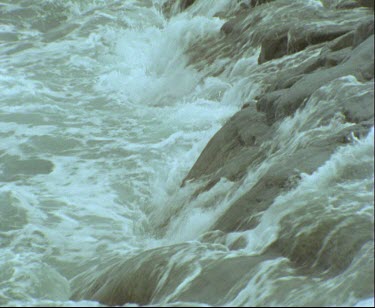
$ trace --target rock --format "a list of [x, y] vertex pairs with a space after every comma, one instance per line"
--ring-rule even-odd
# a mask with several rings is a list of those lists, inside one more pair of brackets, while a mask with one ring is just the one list
[[[342, 273], [350, 264], [357, 253], [367, 243], [373, 243], [373, 235], [368, 230], [372, 229], [371, 222], [360, 217], [346, 217], [343, 215], [321, 217], [322, 213], [317, 212], [314, 218], [310, 217], [296, 221], [294, 217], [303, 217], [302, 213], [299, 215], [295, 213], [282, 219], [281, 223], [280, 237], [274, 242], [270, 248], [272, 251], [276, 250], [296, 264], [300, 268], [304, 268], [309, 272], [318, 270], [325, 273], [325, 275], [333, 276]], [[298, 232], [308, 225], [314, 229], [307, 232]], [[340, 224], [345, 224], [345, 228], [334, 229]], [[312, 204], [312, 210], [315, 210]]]
[[374, 9], [374, 0], [357, 0], [357, 1], [361, 6], [370, 8]]
[[273, 1], [275, 0], [251, 0], [250, 3], [250, 7], [254, 8], [253, 7], [268, 3]]
[[225, 23], [224, 23], [220, 30], [222, 32], [227, 35], [228, 34], [229, 34], [234, 31], [234, 29], [236, 25], [236, 23], [232, 20], [233, 21], [229, 21]]
[[258, 59], [258, 63], [261, 64], [274, 59], [282, 57], [288, 54], [292, 54], [303, 50], [310, 45], [314, 45], [333, 40], [344, 35], [353, 30], [352, 26], [339, 25], [327, 26], [323, 29], [317, 27], [313, 24], [309, 25], [304, 24], [300, 26], [290, 26], [290, 28], [285, 29], [285, 27], [280, 29], [276, 32], [273, 32], [265, 36], [261, 44], [261, 51]]
[[112, 306], [123, 305], [127, 303], [136, 303], [142, 305], [150, 303], [153, 294], [158, 284], [160, 277], [167, 267], [171, 257], [180, 250], [186, 248], [186, 245], [174, 245], [176, 246], [164, 247], [146, 251], [127, 260], [118, 262], [110, 266], [98, 275], [94, 274], [91, 283], [83, 288], [79, 285], [75, 286], [76, 290], [71, 297], [72, 300], [94, 300], [106, 305]]
[[196, 1], [194, 0], [182, 0], [180, 5], [180, 9], [183, 11], [184, 10], [190, 6]]
[[[76, 300], [94, 300], [109, 306], [117, 306], [132, 303], [140, 305], [145, 305], [161, 301], [166, 295], [170, 296], [173, 292], [177, 293], [170, 300], [175, 301], [199, 302], [214, 304], [224, 304], [223, 292], [231, 288], [253, 267], [264, 261], [272, 258], [274, 254], [266, 254], [262, 256], [245, 256], [225, 258], [226, 254], [220, 256], [217, 251], [211, 261], [206, 252], [212, 246], [195, 243], [186, 243], [147, 250], [125, 261], [119, 261], [102, 270], [99, 274], [93, 274], [94, 277], [89, 285], [84, 287], [78, 282], [81, 278], [75, 278], [72, 284], [76, 290], [71, 299]], [[188, 285], [180, 292], [175, 292], [177, 287], [189, 278], [199, 267], [199, 271]], [[243, 271], [244, 267], [248, 270]]]
[[195, 2], [195, 0], [168, 0], [162, 4], [162, 11], [165, 16], [170, 17], [173, 13], [174, 12], [181, 12], [185, 10]]
[[[311, 58], [296, 67], [288, 68], [278, 71], [269, 82], [271, 84], [267, 91], [271, 92], [279, 90], [287, 89], [291, 87], [298, 81], [304, 77], [305, 75], [310, 73], [320, 68], [325, 64], [321, 62], [323, 61], [321, 56], [317, 56], [312, 58]], [[262, 103], [258, 101], [258, 105]]]
[[330, 67], [336, 66], [345, 61], [350, 57], [351, 53], [351, 49], [352, 48], [349, 47], [342, 49], [332, 52], [328, 52], [324, 54], [321, 54], [320, 59], [322, 66], [329, 68]]
[[354, 123], [361, 123], [366, 122], [373, 123], [374, 119], [374, 92], [365, 92], [364, 95], [356, 97], [356, 102], [354, 103], [348, 100], [343, 101], [343, 113], [348, 121]]
[[335, 143], [325, 145], [315, 146], [300, 150], [271, 167], [265, 175], [261, 177], [257, 183], [239, 199], [231, 205], [221, 217], [217, 221], [211, 229], [226, 232], [242, 231], [255, 228], [259, 222], [259, 214], [266, 210], [272, 204], [274, 200], [281, 192], [286, 191], [292, 188], [293, 182], [300, 173], [311, 173], [328, 159], [334, 150], [336, 145]]
[[362, 6], [356, 1], [354, 0], [348, 0], [339, 3], [334, 7], [337, 9], [352, 9], [357, 8]]
[[287, 54], [288, 42], [288, 38], [287, 33], [282, 33], [285, 31], [280, 31], [280, 33], [275, 35], [273, 32], [271, 36], [267, 37], [262, 41], [261, 46], [261, 51], [258, 60], [258, 64], [261, 64], [266, 62], [270, 60], [280, 58]]
[[224, 259], [214, 262], [203, 268], [201, 272], [187, 287], [177, 298], [177, 300], [185, 302], [190, 302], [192, 301], [202, 303], [206, 303], [212, 306], [220, 306], [225, 304], [222, 295], [227, 294], [229, 290], [245, 276], [247, 276], [250, 270], [262, 262], [271, 259], [272, 254], [262, 256], [240, 256]]
[[[343, 63], [334, 67], [317, 71], [307, 75], [297, 82], [282, 96], [275, 102], [275, 110], [270, 109], [266, 119], [277, 120], [292, 114], [300, 107], [304, 100], [310, 96], [315, 91], [324, 85], [333, 80], [342, 76], [351, 75], [355, 76], [360, 80], [371, 80], [374, 76], [374, 58], [373, 49], [374, 37], [373, 35], [353, 50], [349, 59]], [[275, 114], [271, 114], [274, 110]]]
[[330, 50], [331, 51], [338, 51], [338, 50], [353, 46], [353, 42], [355, 34], [355, 31], [351, 31], [343, 35], [328, 43], [325, 48]]
[[353, 43], [353, 47], [356, 47], [364, 41], [370, 36], [374, 34], [374, 19], [375, 18], [371, 17], [360, 24], [356, 29], [354, 33]]
[[288, 92], [288, 89], [280, 89], [282, 90], [277, 90], [266, 94], [261, 97], [258, 101], [256, 105], [258, 111], [263, 112], [268, 116], [266, 119], [269, 124], [272, 123], [273, 118], [271, 117], [272, 118], [268, 117], [272, 114], [272, 110], [274, 109], [274, 102], [284, 95]]
[[325, 42], [333, 40], [349, 32], [354, 29], [352, 27], [343, 25], [339, 25], [325, 26], [323, 29], [312, 24], [313, 25], [305, 25], [298, 27], [294, 27], [290, 30], [288, 34], [287, 53], [292, 54], [304, 50], [307, 46], [314, 45]]
[[[245, 161], [246, 165], [250, 164], [248, 160], [254, 158], [257, 152], [257, 149], [260, 143], [260, 139], [268, 132], [269, 128], [265, 122], [264, 114], [258, 112], [253, 108], [249, 107], [241, 110], [230, 119], [214, 136], [209, 142], [183, 182], [184, 183], [188, 180], [196, 179], [206, 175], [214, 174], [224, 167], [227, 167], [218, 174], [219, 177], [223, 176], [232, 178], [243, 172], [242, 165], [238, 165], [238, 160], [234, 157], [248, 157]], [[236, 163], [230, 163], [234, 160]]]

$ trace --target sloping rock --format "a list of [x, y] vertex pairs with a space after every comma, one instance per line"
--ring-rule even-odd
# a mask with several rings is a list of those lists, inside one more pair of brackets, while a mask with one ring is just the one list
[[[310, 96], [315, 91], [329, 82], [337, 78], [348, 75], [354, 75], [360, 80], [371, 80], [374, 76], [374, 56], [373, 51], [374, 37], [373, 35], [353, 50], [350, 58], [345, 62], [338, 66], [322, 70], [317, 71], [307, 75], [293, 85], [287, 93], [278, 99], [275, 103], [275, 109], [269, 108], [270, 112], [267, 116], [267, 118], [277, 120], [292, 114], [300, 107], [304, 100]], [[272, 114], [273, 110], [276, 114]]]
[[374, 34], [374, 18], [372, 17], [367, 19], [366, 19], [355, 29], [353, 41], [353, 47], [356, 47], [364, 41], [370, 36]]
[[336, 5], [335, 8], [338, 9], [352, 9], [357, 8], [362, 6], [356, 1], [354, 0], [347, 0], [342, 2], [341, 2]]
[[357, 0], [357, 1], [361, 6], [370, 8], [374, 9], [374, 1], [372, 0]]
[[262, 41], [261, 46], [261, 51], [258, 60], [258, 64], [262, 64], [270, 60], [280, 58], [284, 56], [288, 53], [288, 32], [281, 30], [277, 32], [269, 35]]
[[343, 140], [341, 135], [332, 138], [332, 143], [319, 146], [315, 146], [300, 150], [271, 167], [265, 175], [247, 192], [239, 199], [231, 205], [228, 209], [217, 221], [211, 229], [226, 232], [242, 231], [255, 228], [259, 222], [259, 214], [268, 209], [275, 199], [282, 192], [291, 189], [294, 181], [298, 178], [300, 173], [311, 173], [328, 159], [338, 144]]
[[324, 42], [331, 41], [353, 30], [353, 26], [346, 26], [336, 25], [326, 26], [323, 28], [317, 27], [313, 24], [309, 26], [305, 26], [293, 27], [288, 33], [287, 54], [292, 54], [304, 50], [307, 46], [319, 44]]
[[152, 296], [155, 291], [162, 273], [167, 269], [170, 258], [180, 250], [186, 248], [186, 245], [174, 245], [176, 246], [164, 247], [146, 251], [122, 262], [118, 262], [107, 269], [101, 274], [94, 276], [90, 284], [84, 288], [77, 286], [77, 290], [71, 297], [72, 300], [78, 300], [83, 299], [94, 300], [104, 304], [112, 306], [117, 305], [122, 305], [126, 303], [136, 303], [142, 305], [150, 303]]
[[[214, 178], [219, 178], [223, 176], [231, 178], [239, 175], [237, 174], [244, 171], [242, 164], [238, 165], [238, 158], [241, 157], [248, 157], [245, 161], [245, 165], [249, 165], [257, 153], [257, 149], [261, 143], [261, 138], [268, 132], [269, 128], [265, 120], [264, 114], [256, 112], [254, 108], [245, 108], [234, 115], [214, 136], [207, 145], [198, 159], [188, 174], [184, 181], [200, 178], [205, 175], [213, 174], [217, 172], [225, 166], [227, 167]], [[231, 161], [237, 162], [232, 164]]]
[[192, 282], [182, 294], [178, 296], [177, 300], [184, 301], [191, 301], [205, 303], [214, 306], [224, 305], [222, 294], [227, 294], [228, 290], [230, 289], [256, 266], [263, 261], [273, 258], [271, 254], [268, 255], [250, 257], [248, 256], [242, 256], [224, 259], [214, 262], [203, 268], [201, 273]]
[[268, 3], [276, 0], [251, 0], [250, 2], [250, 6], [253, 7]]
[[165, 16], [170, 17], [173, 11], [177, 12], [181, 12], [185, 10], [195, 2], [195, 0], [169, 0], [165, 2], [164, 2], [162, 6], [162, 11]]
[[[302, 226], [293, 221], [291, 217], [285, 217], [282, 222], [282, 226], [281, 235], [278, 239], [270, 248], [270, 250], [277, 250], [287, 257], [299, 267], [303, 267], [311, 271], [318, 268], [330, 275], [336, 275], [340, 273], [348, 267], [359, 250], [367, 243], [373, 242], [373, 238], [369, 234], [368, 230], [372, 228], [372, 223], [363, 219], [354, 217], [337, 217], [330, 217], [326, 219], [319, 219], [319, 224], [314, 226], [314, 231], [306, 233], [301, 232], [296, 238], [295, 234], [299, 232], [289, 227], [293, 225], [295, 229], [303, 228]], [[340, 232], [335, 232], [333, 236], [329, 237], [329, 235], [338, 224], [345, 224], [347, 228], [340, 228]], [[306, 224], [312, 225], [310, 221], [305, 221]], [[330, 238], [327, 244], [323, 242]]]
[[[77, 286], [78, 291], [73, 294], [71, 300], [94, 300], [106, 305], [113, 306], [123, 305], [129, 303], [135, 303], [141, 305], [146, 305], [161, 301], [167, 295], [173, 294], [177, 287], [187, 279], [192, 272], [199, 268], [199, 272], [190, 284], [185, 287], [183, 291], [171, 300], [176, 301], [198, 301], [214, 305], [224, 304], [223, 292], [229, 289], [250, 270], [261, 262], [273, 258], [273, 254], [255, 257], [250, 256], [223, 258], [217, 253], [213, 259], [205, 255], [210, 246], [192, 243], [187, 243], [158, 248], [145, 251], [127, 260], [118, 262], [108, 267], [98, 274], [93, 274], [93, 279], [88, 287]], [[194, 257], [190, 259], [182, 260], [188, 255]]]

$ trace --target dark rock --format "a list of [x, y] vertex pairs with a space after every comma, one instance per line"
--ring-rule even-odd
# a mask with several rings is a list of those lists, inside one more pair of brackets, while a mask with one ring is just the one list
[[258, 60], [258, 64], [261, 64], [266, 62], [270, 60], [280, 58], [287, 54], [288, 40], [287, 32], [286, 34], [283, 30], [280, 34], [273, 35], [275, 34], [273, 32], [271, 36], [267, 37], [262, 41], [261, 46], [261, 51]]
[[220, 306], [224, 304], [222, 294], [227, 294], [228, 290], [232, 288], [238, 281], [250, 272], [252, 268], [253, 268], [263, 261], [271, 259], [271, 255], [265, 256], [241, 256], [219, 260], [203, 268], [201, 272], [189, 285], [177, 299], [184, 302], [194, 301], [195, 302], [206, 303], [212, 306]]
[[[211, 228], [211, 230], [219, 230], [226, 233], [231, 232], [248, 230], [256, 227], [259, 222], [260, 214], [269, 208], [277, 197], [282, 193], [290, 190], [298, 183], [301, 173], [311, 174], [326, 161], [327, 161], [338, 146], [349, 142], [348, 137], [352, 134], [359, 136], [365, 136], [369, 130], [369, 126], [358, 125], [347, 128], [322, 140], [312, 143], [308, 146], [300, 149], [288, 156], [273, 164], [267, 172], [260, 178], [256, 184], [252, 187], [230, 206]], [[337, 109], [333, 105], [331, 111], [326, 113], [327, 118], [331, 118]]]
[[323, 60], [321, 56], [317, 56], [310, 59], [295, 67], [285, 69], [278, 71], [270, 81], [271, 85], [268, 89], [269, 92], [271, 92], [289, 88], [293, 86], [296, 82], [303, 78], [305, 75], [310, 73], [322, 67], [325, 64], [321, 62]]
[[331, 51], [338, 51], [338, 50], [353, 46], [353, 42], [355, 34], [355, 31], [351, 31], [341, 36], [330, 42], [325, 47]]
[[180, 5], [180, 9], [183, 11], [184, 10], [190, 6], [196, 1], [194, 0], [182, 0]]
[[[178, 285], [184, 282], [196, 267], [200, 267], [200, 272], [185, 289], [173, 301], [198, 301], [213, 304], [223, 304], [223, 292], [229, 289], [251, 269], [259, 263], [272, 258], [274, 254], [266, 254], [262, 256], [244, 256], [228, 258], [222, 258], [217, 254], [214, 260], [206, 261], [207, 255], [203, 258], [210, 246], [192, 243], [168, 246], [145, 251], [125, 261], [119, 261], [111, 265], [101, 273], [94, 276], [89, 286], [76, 285], [76, 280], [72, 283], [77, 290], [70, 299], [75, 300], [94, 300], [106, 305], [112, 306], [123, 305], [127, 303], [133, 303], [144, 305], [160, 301], [165, 295], [173, 293]], [[195, 258], [180, 262], [187, 255], [193, 256]], [[169, 278], [162, 282], [164, 274]]]
[[250, 5], [253, 9], [253, 7], [268, 3], [273, 1], [275, 0], [252, 0], [250, 1]]
[[220, 30], [222, 32], [225, 34], [229, 34], [229, 33], [233, 32], [235, 25], [236, 24], [232, 21], [227, 21], [229, 22], [224, 23]]
[[[309, 270], [319, 269], [327, 275], [336, 275], [340, 273], [348, 267], [359, 250], [367, 243], [373, 243], [372, 233], [367, 231], [372, 228], [371, 222], [360, 217], [346, 217], [338, 215], [335, 217], [328, 215], [325, 217], [314, 218], [313, 224], [310, 217], [297, 222], [295, 221], [296, 213], [292, 216], [288, 216], [282, 219], [281, 225], [280, 236], [270, 248], [278, 251], [287, 257], [299, 267], [309, 268]], [[312, 226], [313, 230], [306, 232], [297, 232], [307, 225]], [[339, 224], [345, 224], [345, 228], [334, 231]], [[303, 217], [302, 213], [296, 216]]]
[[171, 257], [180, 250], [186, 248], [186, 245], [174, 245], [176, 246], [164, 247], [146, 251], [127, 260], [118, 262], [107, 269], [101, 274], [97, 276], [94, 275], [93, 279], [89, 285], [82, 289], [81, 285], [76, 286], [77, 291], [71, 297], [72, 300], [82, 300], [80, 299], [94, 300], [109, 306], [122, 305], [126, 303], [136, 303], [142, 305], [149, 304], [154, 293], [161, 275], [166, 269]]
[[272, 166], [264, 176], [247, 192], [239, 199], [231, 205], [227, 211], [220, 217], [211, 229], [226, 232], [232, 232], [242, 230], [254, 229], [259, 224], [259, 214], [266, 210], [272, 204], [274, 200], [281, 192], [286, 191], [292, 188], [291, 186], [300, 173], [311, 173], [328, 159], [334, 150], [336, 145], [335, 143], [326, 145], [310, 147], [306, 149], [302, 149], [277, 164]]
[[164, 2], [162, 6], [162, 11], [165, 16], [170, 17], [173, 11], [181, 12], [185, 10], [195, 2], [195, 0], [169, 0], [165, 2]]
[[354, 0], [348, 0], [339, 3], [334, 7], [337, 9], [352, 9], [357, 8], [362, 6], [356, 1]]
[[266, 114], [268, 123], [272, 123], [273, 118], [269, 116], [271, 115], [273, 110], [274, 110], [274, 102], [284, 95], [288, 92], [288, 89], [280, 89], [282, 90], [277, 90], [273, 92], [268, 93], [262, 96], [258, 101], [256, 105], [258, 111], [263, 112]]
[[361, 6], [370, 8], [374, 9], [374, 0], [357, 0], [357, 1]]
[[[203, 176], [215, 173], [226, 165], [227, 167], [219, 176], [235, 177], [242, 168], [238, 168], [238, 163], [230, 164], [235, 156], [246, 156], [252, 158], [256, 155], [259, 144], [259, 139], [268, 132], [269, 128], [265, 122], [265, 118], [263, 114], [258, 112], [253, 108], [245, 108], [240, 111], [231, 118], [214, 136], [209, 142], [183, 182], [193, 179], [199, 178]], [[246, 159], [246, 164], [250, 163]], [[235, 159], [236, 163], [239, 160]]]
[[325, 42], [333, 40], [353, 30], [353, 28], [349, 26], [333, 25], [335, 26], [327, 26], [322, 29], [318, 28], [314, 25], [309, 26], [305, 25], [300, 27], [294, 27], [289, 31], [288, 36], [287, 53], [292, 54], [304, 50], [307, 46], [314, 45]]
[[[360, 80], [371, 80], [374, 76], [374, 57], [373, 50], [374, 36], [372, 36], [353, 50], [349, 59], [340, 65], [326, 69], [317, 71], [307, 75], [293, 85], [287, 92], [275, 102], [276, 109], [274, 110], [269, 110], [269, 114], [267, 115], [267, 119], [280, 119], [293, 113], [300, 107], [304, 100], [310, 96], [315, 91], [329, 82], [337, 78], [348, 75], [355, 75]], [[276, 114], [271, 114], [274, 111]]]
[[373, 124], [374, 120], [374, 93], [372, 85], [367, 91], [363, 91], [361, 95], [358, 94], [349, 98], [345, 97], [341, 102], [341, 106], [337, 106], [344, 115], [347, 121], [353, 123], [366, 123]]
[[345, 61], [350, 57], [351, 53], [351, 49], [352, 48], [348, 47], [347, 48], [338, 50], [333, 52], [328, 52], [324, 54], [321, 55], [321, 59], [320, 60], [322, 64], [322, 66], [327, 67], [331, 67], [336, 66]]
[[353, 47], [356, 47], [364, 41], [370, 36], [374, 34], [374, 18], [372, 17], [363, 22], [355, 29], [353, 41]]

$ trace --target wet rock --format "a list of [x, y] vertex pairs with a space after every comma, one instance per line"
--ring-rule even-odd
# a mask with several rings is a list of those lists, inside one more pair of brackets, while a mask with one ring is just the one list
[[353, 0], [349, 0], [338, 3], [335, 7], [337, 9], [352, 9], [357, 8], [361, 6], [357, 1]]
[[217, 176], [236, 177], [239, 173], [244, 171], [242, 162], [238, 160], [239, 157], [246, 158], [243, 164], [248, 165], [255, 156], [260, 143], [259, 140], [268, 132], [269, 128], [265, 121], [264, 114], [257, 112], [254, 108], [248, 107], [240, 111], [231, 118], [215, 135], [210, 141], [188, 174], [184, 181], [198, 178], [204, 175], [214, 174], [225, 166], [226, 168]]
[[250, 5], [252, 8], [260, 5], [268, 3], [273, 1], [275, 0], [251, 0], [250, 3]]
[[[272, 245], [269, 249], [278, 251], [287, 257], [299, 267], [304, 268], [308, 271], [316, 271], [325, 272], [325, 275], [337, 275], [346, 269], [350, 264], [357, 253], [366, 243], [373, 242], [373, 236], [368, 230], [372, 229], [370, 221], [362, 219], [359, 217], [346, 217], [338, 215], [334, 216], [328, 215], [324, 218], [320, 216], [317, 220], [318, 211], [314, 217], [309, 217], [296, 222], [295, 217], [302, 217], [304, 214], [296, 215], [284, 217], [281, 223], [280, 237]], [[307, 232], [298, 232], [303, 229], [307, 225], [314, 229]], [[313, 224], [311, 220], [315, 220]], [[312, 211], [314, 206], [312, 205]]]
[[342, 49], [333, 52], [329, 52], [324, 54], [321, 54], [321, 58], [320, 59], [322, 66], [327, 67], [331, 67], [336, 66], [343, 62], [349, 58], [351, 54], [351, 49], [352, 48], [349, 47]]
[[168, 0], [162, 4], [162, 11], [165, 16], [170, 17], [173, 12], [181, 12], [185, 10], [195, 2], [195, 0]]
[[[321, 62], [323, 60], [321, 56], [317, 56], [310, 59], [295, 67], [283, 69], [276, 73], [273, 78], [269, 81], [271, 85], [268, 89], [268, 93], [264, 94], [266, 95], [270, 92], [291, 88], [295, 83], [301, 79], [306, 75], [322, 67], [325, 64]], [[262, 103], [259, 100], [256, 107], [259, 108]]]
[[300, 150], [271, 167], [265, 175], [261, 177], [257, 183], [239, 199], [231, 205], [228, 209], [217, 221], [211, 229], [226, 232], [242, 231], [255, 228], [259, 222], [259, 214], [268, 209], [275, 199], [282, 192], [291, 189], [296, 177], [301, 173], [311, 173], [328, 159], [334, 150], [337, 143], [332, 143], [327, 145], [315, 146]]
[[357, 0], [357, 1], [361, 6], [370, 8], [374, 9], [374, 1], [372, 0]]
[[[124, 261], [119, 261], [105, 269], [94, 277], [88, 287], [84, 287], [80, 284], [76, 285], [78, 278], [72, 283], [76, 290], [71, 299], [76, 300], [94, 300], [106, 305], [112, 306], [133, 303], [144, 305], [161, 302], [166, 295], [177, 294], [168, 300], [175, 302], [180, 301], [205, 303], [213, 305], [225, 304], [223, 294], [230, 289], [254, 267], [265, 260], [270, 260], [274, 255], [269, 253], [262, 256], [243, 256], [228, 258], [221, 257], [218, 253], [210, 258], [207, 254], [207, 250], [210, 246], [191, 243], [158, 248], [144, 252]], [[185, 281], [190, 276], [193, 281], [187, 285], [180, 292], [176, 292], [176, 288]], [[192, 272], [197, 272], [199, 270], [195, 277], [191, 277]]]
[[271, 259], [271, 255], [267, 256], [242, 256], [229, 258], [216, 261], [203, 268], [201, 272], [177, 298], [177, 300], [187, 302], [191, 301], [203, 303], [206, 303], [212, 306], [221, 305], [225, 304], [221, 294], [227, 294], [229, 289], [230, 289], [245, 276], [249, 275], [249, 274], [253, 268], [263, 261]]
[[126, 303], [136, 303], [142, 305], [150, 303], [153, 294], [156, 288], [161, 275], [166, 269], [170, 259], [179, 249], [183, 249], [185, 245], [174, 245], [176, 246], [166, 247], [146, 251], [127, 260], [112, 265], [97, 277], [94, 277], [90, 284], [84, 288], [80, 286], [76, 286], [76, 291], [71, 298], [73, 300], [79, 300], [84, 299], [97, 301], [103, 304], [112, 306], [117, 305], [123, 305]]
[[353, 30], [353, 28], [349, 26], [334, 25], [332, 26], [325, 26], [324, 28], [318, 27], [314, 25], [306, 25], [298, 27], [294, 27], [290, 30], [288, 34], [287, 51], [288, 54], [292, 54], [304, 50], [308, 46], [317, 44], [333, 40]]
[[374, 18], [372, 17], [363, 21], [356, 29], [354, 33], [353, 43], [353, 47], [356, 47], [364, 41], [370, 36], [374, 34]]
[[331, 51], [338, 51], [338, 50], [353, 46], [353, 42], [355, 34], [355, 31], [351, 31], [343, 35], [328, 43], [325, 48]]
[[233, 32], [235, 24], [235, 23], [231, 21], [227, 21], [229, 22], [224, 23], [220, 30], [222, 32], [225, 34], [229, 34], [229, 33]]
[[279, 58], [289, 54], [292, 54], [303, 50], [309, 46], [331, 41], [341, 37], [349, 32], [353, 31], [353, 26], [349, 25], [339, 25], [325, 26], [324, 28], [318, 27], [315, 24], [305, 25], [290, 25], [290, 27], [286, 29], [280, 29], [276, 32], [270, 33], [262, 40], [261, 47], [261, 51], [258, 59], [258, 63], [261, 64], [271, 60]]
[[280, 58], [287, 54], [288, 42], [288, 37], [286, 32], [282, 33], [282, 32], [278, 34], [273, 34], [263, 40], [261, 46], [261, 51], [258, 60], [258, 64], [261, 64], [266, 62], [270, 60]]
[[[277, 90], [266, 94], [260, 97], [256, 105], [258, 111], [263, 112], [268, 116], [266, 119], [269, 124], [272, 123], [273, 118], [269, 116], [272, 114], [272, 110], [274, 109], [274, 102], [284, 95], [288, 92], [288, 89], [280, 89], [282, 90]], [[287, 87], [287, 83], [286, 85], [284, 84], [283, 86]], [[296, 76], [299, 77], [301, 76]], [[293, 84], [295, 83], [294, 81]]]
[[184, 10], [190, 6], [196, 1], [194, 0], [182, 0], [180, 6], [181, 10]]
[[360, 80], [371, 80], [374, 76], [374, 57], [373, 50], [374, 36], [372, 36], [353, 50], [349, 59], [340, 65], [326, 69], [317, 71], [307, 75], [293, 85], [290, 90], [278, 99], [275, 103], [274, 115], [272, 110], [269, 111], [267, 118], [277, 120], [292, 114], [302, 105], [303, 101], [311, 95], [315, 91], [329, 82], [337, 78], [348, 75], [354, 75]]
[[348, 122], [357, 123], [368, 123], [373, 125], [374, 119], [374, 92], [370, 90], [365, 92], [361, 95], [357, 95], [351, 99], [342, 100], [341, 104], [342, 104], [341, 108], [342, 112], [345, 116]]

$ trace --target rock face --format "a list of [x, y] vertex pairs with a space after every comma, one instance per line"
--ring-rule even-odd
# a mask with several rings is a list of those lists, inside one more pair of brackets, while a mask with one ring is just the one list
[[374, 1], [370, 0], [357, 0], [357, 1], [361, 6], [370, 8], [374, 9]]
[[250, 2], [250, 6], [253, 7], [261, 5], [267, 3], [274, 1], [275, 0], [251, 0]]
[[195, 0], [169, 0], [165, 2], [164, 2], [162, 6], [162, 10], [164, 14], [165, 15], [169, 17], [173, 14], [173, 10], [175, 12], [181, 12], [185, 10], [195, 2]]
[[[202, 153], [184, 181], [189, 180], [196, 179], [204, 175], [213, 177], [214, 182], [217, 182], [221, 177], [225, 177], [229, 179], [235, 179], [243, 175], [246, 166], [250, 165], [259, 153], [259, 147], [263, 137], [269, 131], [269, 127], [266, 123], [264, 114], [256, 112], [253, 108], [245, 108], [239, 112], [229, 121], [223, 127], [212, 139]], [[240, 165], [237, 161], [241, 161]]]
[[[347, 195], [327, 196], [318, 193], [325, 187], [299, 188], [302, 176], [310, 176], [322, 169], [337, 152], [360, 137], [366, 136], [374, 123], [374, 18], [371, 11], [359, 6], [374, 8], [373, 1], [322, 1], [327, 8], [308, 7], [301, 1], [277, 0], [252, 0], [248, 9], [242, 8], [223, 25], [216, 38], [194, 44], [188, 52], [193, 66], [215, 76], [220, 73], [208, 68], [209, 64], [228, 58], [234, 61], [252, 54], [256, 48], [260, 49], [258, 64], [252, 72], [264, 86], [258, 95], [228, 120], [208, 143], [180, 186], [203, 182], [202, 187], [195, 191], [192, 200], [208, 192], [223, 178], [244, 187], [240, 195], [233, 199], [197, 241], [149, 250], [117, 263], [94, 278], [84, 287], [78, 287], [72, 299], [92, 299], [108, 305], [122, 305], [126, 303], [151, 304], [178, 302], [197, 302], [212, 305], [225, 305], [223, 294], [240, 307], [248, 302], [238, 299], [245, 282], [251, 281], [250, 286], [261, 285], [265, 275], [276, 291], [267, 297], [266, 292], [255, 294], [257, 306], [279, 305], [288, 304], [290, 290], [297, 292], [302, 285], [313, 290], [320, 289], [324, 293], [329, 287], [320, 281], [326, 279], [338, 284], [357, 278], [355, 286], [346, 292], [359, 299], [372, 296], [374, 284], [373, 251], [372, 221], [365, 215], [351, 215], [339, 209]], [[341, 159], [337, 159], [328, 173], [338, 181], [327, 181], [326, 186], [337, 184], [338, 188], [344, 190], [341, 179], [355, 180], [359, 173], [370, 175], [371, 170], [363, 170], [356, 158], [347, 163], [337, 172]], [[264, 212], [274, 213], [269, 227], [278, 227], [277, 235], [266, 248], [251, 255], [245, 255], [255, 246], [257, 233], [250, 233], [270, 219]], [[333, 305], [316, 296], [309, 299], [299, 295], [303, 306], [326, 306]], [[168, 5], [179, 4], [182, 11], [195, 1], [166, 1]], [[283, 265], [277, 271], [270, 267], [261, 271], [270, 259]], [[288, 197], [304, 205], [288, 212]], [[256, 171], [257, 178], [245, 187], [249, 169]], [[240, 256], [226, 255], [227, 251], [244, 249]], [[353, 275], [360, 265], [366, 269], [361, 276]], [[274, 11], [273, 19], [269, 19], [268, 11]], [[77, 277], [76, 284], [88, 280]], [[237, 234], [243, 234], [234, 240], [229, 239]], [[215, 253], [207, 254], [214, 247]], [[332, 208], [327, 212], [328, 203]]]

